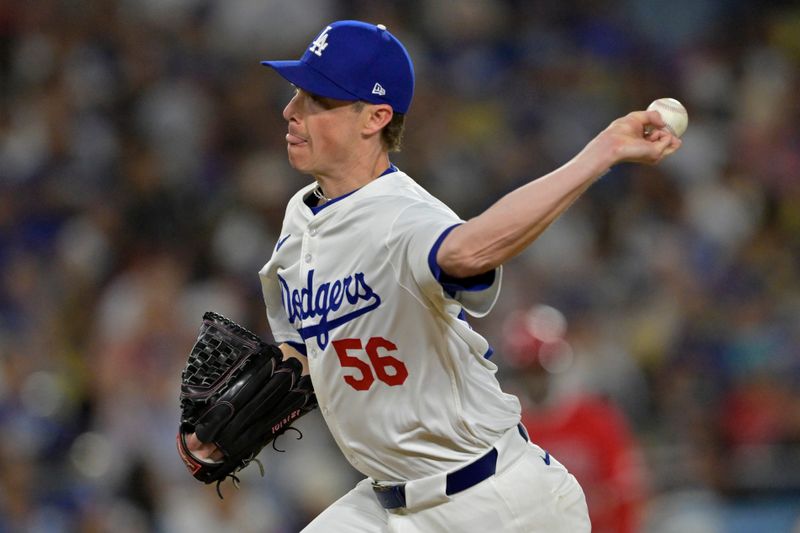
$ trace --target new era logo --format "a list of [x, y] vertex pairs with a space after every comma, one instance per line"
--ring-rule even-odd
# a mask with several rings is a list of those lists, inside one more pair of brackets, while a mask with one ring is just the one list
[[382, 96], [384, 96], [386, 93], [385, 89], [378, 83], [375, 83], [375, 84], [372, 90], [372, 94], [376, 94]]

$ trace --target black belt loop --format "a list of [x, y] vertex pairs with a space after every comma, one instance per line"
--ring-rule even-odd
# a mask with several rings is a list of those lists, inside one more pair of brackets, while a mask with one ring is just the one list
[[379, 502], [383, 508], [388, 510], [406, 507], [405, 484], [392, 485], [383, 485], [373, 484], [373, 490]]

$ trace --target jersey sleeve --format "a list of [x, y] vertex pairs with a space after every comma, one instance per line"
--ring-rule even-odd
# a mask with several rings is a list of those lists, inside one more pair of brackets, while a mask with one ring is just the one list
[[287, 297], [288, 288], [279, 273], [280, 257], [290, 245], [285, 242], [293, 233], [297, 234], [295, 227], [288, 222], [292, 217], [303, 196], [311, 186], [307, 186], [294, 195], [287, 204], [284, 220], [280, 234], [284, 236], [279, 239], [269, 260], [259, 272], [263, 299], [266, 309], [268, 322], [274, 339], [276, 343], [287, 343], [305, 356], [304, 341], [289, 317], [283, 299]]
[[502, 267], [480, 275], [469, 278], [457, 278], [447, 275], [437, 263], [436, 258], [439, 249], [449, 232], [464, 221], [443, 205], [421, 204], [408, 206], [398, 214], [391, 226], [386, 242], [390, 259], [398, 272], [402, 272], [407, 269], [410, 276], [425, 295], [432, 298], [450, 298], [457, 301], [471, 316], [482, 317], [490, 311], [497, 299], [501, 285]]
[[288, 343], [303, 354], [304, 350], [298, 347], [304, 344], [302, 338], [288, 318], [283, 302], [284, 296], [280, 277], [271, 266], [271, 260], [262, 269], [259, 273], [261, 281], [263, 298], [266, 308], [268, 321], [274, 340], [278, 343]]

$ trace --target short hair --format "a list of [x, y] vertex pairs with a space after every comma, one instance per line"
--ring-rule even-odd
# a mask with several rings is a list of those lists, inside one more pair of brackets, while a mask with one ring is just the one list
[[[405, 114], [397, 113], [393, 113], [392, 119], [381, 131], [381, 141], [388, 152], [399, 152], [401, 149], [405, 123]], [[356, 101], [354, 107], [354, 111], [359, 112], [363, 109], [366, 104], [364, 101]]]
[[405, 114], [398, 113], [394, 113], [391, 120], [383, 129], [381, 139], [388, 152], [400, 152], [405, 124]]

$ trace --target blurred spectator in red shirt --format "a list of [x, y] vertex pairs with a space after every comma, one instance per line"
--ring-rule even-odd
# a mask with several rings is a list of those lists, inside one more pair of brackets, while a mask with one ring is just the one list
[[516, 390], [522, 404], [522, 420], [533, 440], [565, 464], [578, 479], [585, 491], [594, 533], [632, 533], [639, 530], [646, 497], [644, 465], [640, 448], [623, 411], [603, 396], [571, 387], [565, 390], [556, 384], [560, 376], [568, 372], [576, 354], [565, 339], [566, 321], [562, 313], [553, 307], [538, 305], [526, 311], [514, 313], [504, 322], [505, 347], [503, 361], [511, 372]]

